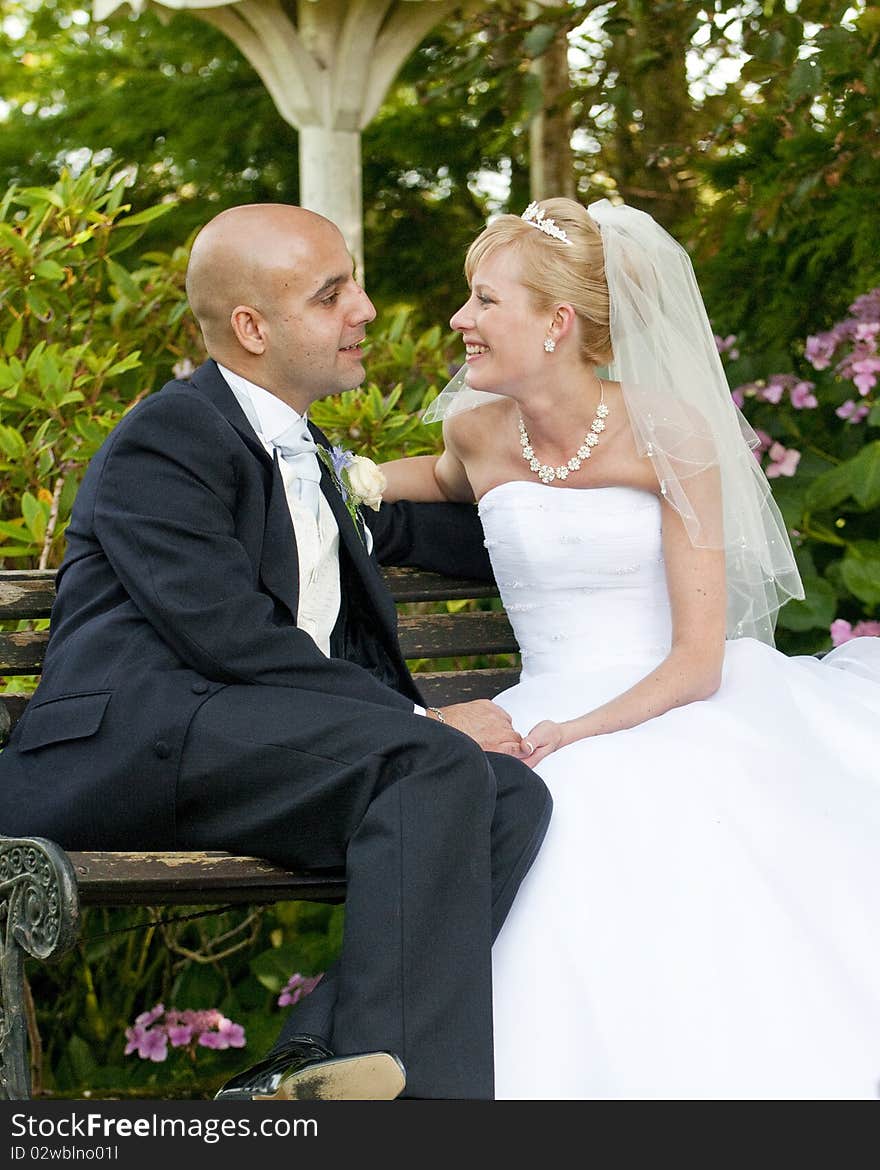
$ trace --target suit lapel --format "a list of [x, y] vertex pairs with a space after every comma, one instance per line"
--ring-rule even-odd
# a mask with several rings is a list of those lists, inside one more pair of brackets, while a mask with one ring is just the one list
[[236, 398], [213, 361], [209, 360], [195, 371], [190, 381], [192, 386], [210, 401], [236, 431], [263, 471], [266, 493], [266, 521], [259, 568], [260, 579], [267, 590], [286, 607], [295, 623], [298, 615], [299, 587], [299, 566], [296, 541], [281, 473], [277, 463], [268, 453], [241, 409]]

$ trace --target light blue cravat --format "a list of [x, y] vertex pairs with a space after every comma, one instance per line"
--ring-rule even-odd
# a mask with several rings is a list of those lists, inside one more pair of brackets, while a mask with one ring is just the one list
[[298, 419], [271, 441], [286, 465], [291, 468], [295, 479], [295, 487], [300, 501], [312, 510], [317, 521], [319, 515], [320, 485], [321, 474], [316, 444], [309, 431], [305, 419]]

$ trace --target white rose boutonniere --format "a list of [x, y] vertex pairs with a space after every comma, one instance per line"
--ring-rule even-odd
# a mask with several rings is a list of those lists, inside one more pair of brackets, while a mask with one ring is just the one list
[[382, 495], [386, 486], [386, 480], [382, 471], [371, 459], [361, 456], [352, 456], [345, 469], [349, 489], [352, 495], [359, 498], [359, 501], [375, 511], [379, 511]]
[[318, 454], [333, 476], [338, 490], [357, 530], [361, 534], [361, 525], [357, 510], [363, 504], [378, 512], [386, 483], [385, 476], [372, 459], [355, 455], [339, 446], [332, 446], [329, 450], [319, 443]]

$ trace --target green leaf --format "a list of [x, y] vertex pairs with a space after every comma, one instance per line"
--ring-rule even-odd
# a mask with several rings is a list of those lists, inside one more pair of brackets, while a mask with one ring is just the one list
[[[29, 546], [33, 543], [30, 534], [23, 524], [17, 524], [13, 522], [0, 521], [0, 535], [7, 537], [20, 543], [25, 543]], [[4, 548], [3, 556], [7, 555], [7, 550]]]
[[34, 266], [33, 271], [35, 275], [48, 280], [59, 281], [64, 279], [66, 275], [65, 270], [57, 262], [48, 259], [44, 259]]
[[32, 284], [26, 289], [25, 296], [26, 302], [32, 313], [41, 320], [47, 320], [51, 317], [52, 311], [49, 303], [41, 291]]
[[30, 258], [31, 252], [30, 248], [26, 240], [8, 224], [4, 223], [0, 223], [0, 244], [5, 244], [13, 250], [19, 258], [26, 260]]
[[834, 618], [837, 608], [837, 594], [829, 582], [819, 577], [804, 578], [805, 599], [790, 601], [780, 609], [778, 623], [781, 628], [795, 631], [799, 631], [815, 628], [828, 628]]
[[176, 203], [170, 202], [152, 206], [142, 211], [116, 221], [116, 227], [127, 228], [149, 223], [166, 214], [176, 207]]
[[871, 426], [880, 426], [880, 400], [873, 405], [873, 406], [867, 418], [867, 424]]
[[522, 41], [522, 49], [525, 56], [531, 58], [536, 58], [545, 52], [553, 42], [557, 34], [557, 28], [552, 24], [536, 24], [525, 36]]
[[801, 98], [814, 95], [821, 90], [823, 81], [821, 68], [816, 58], [807, 58], [798, 61], [791, 72], [788, 88], [788, 95], [794, 102]]
[[6, 334], [3, 344], [3, 349], [6, 354], [12, 354], [16, 352], [20, 344], [22, 335], [23, 325], [23, 319], [20, 317], [15, 319]]
[[37, 206], [48, 203], [59, 210], [64, 210], [64, 202], [58, 191], [40, 186], [33, 186], [20, 189], [16, 192], [15, 201], [27, 206]]
[[22, 514], [26, 524], [33, 538], [37, 543], [41, 543], [45, 535], [48, 509], [29, 492], [24, 492], [21, 501]]
[[880, 504], [880, 441], [875, 441], [867, 445], [851, 462], [852, 491], [855, 498], [864, 508], [871, 509]]
[[880, 604], [880, 543], [875, 542], [859, 541], [849, 546], [841, 566], [842, 577], [846, 586], [856, 597], [870, 605]]
[[27, 444], [19, 431], [10, 426], [0, 425], [0, 450], [14, 460], [23, 458], [27, 451]]
[[120, 264], [108, 256], [104, 260], [111, 278], [121, 294], [131, 301], [136, 303], [140, 300], [142, 295], [140, 287], [127, 270]]
[[852, 494], [852, 460], [848, 460], [822, 473], [814, 479], [805, 492], [804, 503], [808, 511], [830, 509]]
[[141, 365], [140, 356], [140, 350], [135, 350], [119, 361], [113, 364], [105, 373], [107, 377], [112, 377], [117, 375], [139, 367]]

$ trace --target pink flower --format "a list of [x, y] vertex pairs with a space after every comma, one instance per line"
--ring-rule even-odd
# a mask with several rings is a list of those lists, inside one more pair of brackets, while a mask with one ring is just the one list
[[758, 397], [775, 405], [780, 402], [785, 388], [783, 382], [776, 378], [771, 378], [767, 385], [759, 390]]
[[303, 997], [313, 991], [315, 987], [322, 977], [323, 972], [307, 978], [297, 972], [292, 975], [281, 992], [277, 1001], [278, 1006], [286, 1006], [295, 1004]]
[[734, 347], [738, 338], [734, 335], [729, 335], [722, 339], [717, 333], [714, 337], [717, 350], [720, 355], [727, 353], [731, 360], [735, 360], [740, 356], [739, 351]]
[[781, 476], [792, 477], [795, 473], [802, 454], [798, 451], [793, 449], [787, 449], [776, 441], [770, 448], [768, 453], [771, 461], [764, 471], [768, 478], [775, 478]]
[[815, 387], [814, 383], [806, 381], [799, 381], [790, 389], [790, 398], [792, 405], [795, 409], [814, 408], [818, 407], [818, 401], [812, 391]]
[[741, 410], [743, 409], [745, 401], [745, 396], [743, 391], [739, 387], [731, 392], [733, 400], [736, 406]]
[[876, 373], [880, 370], [880, 357], [869, 356], [860, 360], [853, 361], [851, 367], [854, 382], [861, 395], [866, 396], [877, 383]]
[[142, 1013], [136, 1017], [135, 1025], [145, 1028], [150, 1026], [164, 1014], [164, 1005], [160, 1003], [153, 1008], [146, 1012]]
[[193, 1026], [185, 1024], [169, 1025], [167, 1028], [167, 1034], [172, 1047], [177, 1048], [189, 1045], [193, 1037]]
[[830, 630], [830, 634], [833, 646], [836, 647], [851, 639], [853, 636], [851, 623], [843, 619], [837, 619], [831, 623]]
[[173, 1048], [186, 1048], [194, 1059], [196, 1046], [219, 1050], [244, 1047], [246, 1043], [244, 1027], [233, 1022], [216, 1009], [178, 1011], [170, 1008], [166, 1013], [162, 1004], [138, 1016], [133, 1027], [126, 1029], [126, 1056], [136, 1052], [142, 1058], [158, 1062], [166, 1059], [169, 1041]]
[[843, 619], [837, 619], [830, 625], [830, 633], [833, 646], [837, 647], [854, 638], [865, 636], [880, 636], [880, 621], [868, 620], [859, 621], [855, 626]]
[[234, 1023], [226, 1017], [221, 1017], [218, 1023], [216, 1032], [210, 1031], [203, 1032], [198, 1039], [198, 1044], [209, 1049], [224, 1050], [230, 1047], [240, 1048], [246, 1046], [245, 1033], [242, 1026]]
[[848, 420], [852, 425], [861, 422], [870, 412], [870, 406], [865, 403], [856, 403], [852, 400], [848, 400], [836, 409], [835, 413], [839, 418]]
[[816, 370], [822, 370], [828, 367], [840, 339], [832, 331], [808, 337], [805, 344], [805, 357]]
[[148, 1059], [156, 1063], [164, 1061], [167, 1057], [167, 1036], [162, 1028], [146, 1028], [136, 1023], [134, 1027], [127, 1029], [125, 1034], [128, 1042], [125, 1049], [126, 1056], [136, 1051], [141, 1059]]

